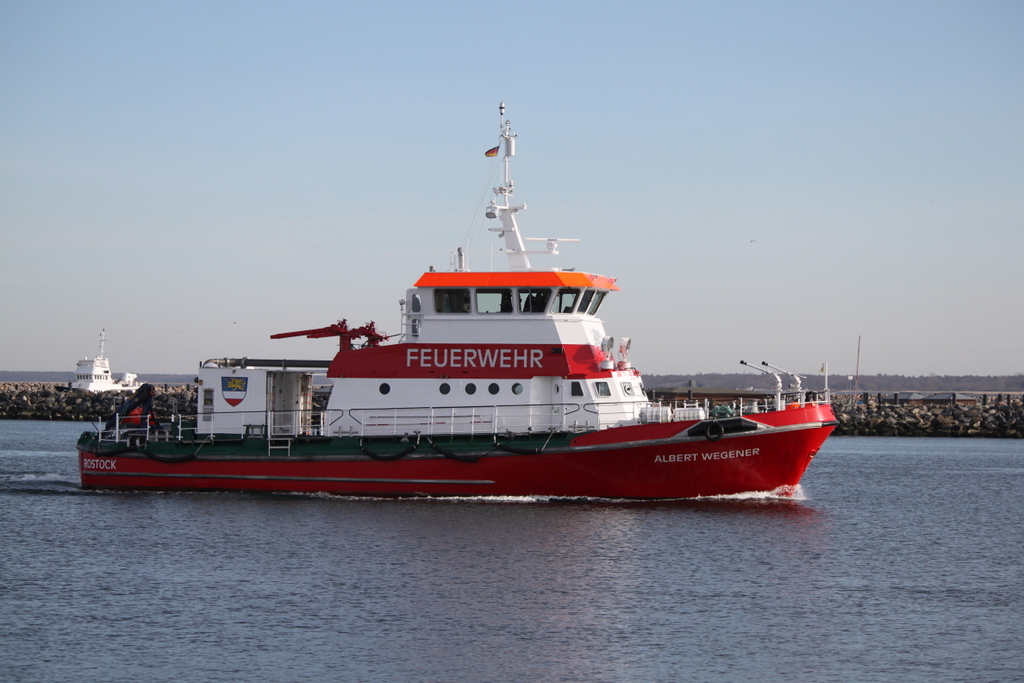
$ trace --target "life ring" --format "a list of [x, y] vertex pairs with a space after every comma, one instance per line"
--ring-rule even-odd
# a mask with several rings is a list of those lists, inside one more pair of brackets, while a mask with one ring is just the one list
[[719, 440], [725, 434], [725, 428], [720, 422], [708, 422], [705, 432], [705, 436], [708, 441], [714, 442]]

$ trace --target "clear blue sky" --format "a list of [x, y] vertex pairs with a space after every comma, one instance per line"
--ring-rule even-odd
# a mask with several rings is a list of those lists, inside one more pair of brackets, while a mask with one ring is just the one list
[[496, 239], [481, 230], [480, 208], [496, 163], [482, 154], [498, 140], [497, 104], [504, 100], [519, 141], [514, 173], [525, 235], [581, 238], [541, 266], [575, 267], [618, 278], [622, 290], [602, 309], [609, 334], [634, 338], [632, 360], [645, 373], [733, 372], [742, 358], [814, 373], [825, 360], [835, 373], [853, 373], [858, 336], [863, 336], [862, 374], [1008, 374], [1024, 372], [1024, 7], [1021, 2], [205, 2], [0, 2], [0, 370], [73, 370], [76, 359], [96, 353], [100, 328], [106, 328], [114, 371], [189, 373], [205, 358], [224, 356], [326, 358], [337, 348], [334, 340], [269, 340], [272, 333], [323, 326], [343, 318], [397, 332], [400, 297], [429, 265], [447, 269], [450, 252], [471, 238], [473, 269], [489, 270]]

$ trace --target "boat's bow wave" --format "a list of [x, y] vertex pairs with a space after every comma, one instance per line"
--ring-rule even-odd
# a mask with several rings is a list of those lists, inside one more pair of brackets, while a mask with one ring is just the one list
[[720, 500], [733, 501], [740, 500], [761, 501], [763, 500], [806, 501], [807, 499], [803, 486], [799, 484], [795, 486], [781, 486], [771, 491], [755, 491], [709, 496], [699, 496], [690, 500]]

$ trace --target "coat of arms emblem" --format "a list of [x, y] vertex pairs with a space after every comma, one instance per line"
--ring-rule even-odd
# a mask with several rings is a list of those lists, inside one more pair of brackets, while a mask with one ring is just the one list
[[245, 398], [247, 391], [248, 377], [232, 377], [222, 377], [222, 396], [229, 405], [234, 406], [238, 406]]

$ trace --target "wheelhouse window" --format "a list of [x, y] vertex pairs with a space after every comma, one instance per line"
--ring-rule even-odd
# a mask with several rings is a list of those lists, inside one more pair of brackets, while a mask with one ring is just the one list
[[611, 395], [610, 387], [608, 382], [599, 381], [595, 383], [595, 387], [597, 396], [602, 397], [610, 397]]
[[519, 300], [519, 309], [521, 313], [544, 313], [547, 309], [548, 301], [551, 295], [551, 289], [543, 289], [526, 288], [518, 290]]
[[606, 294], [606, 292], [602, 291], [597, 291], [593, 299], [587, 312], [590, 315], [595, 315], [601, 305]]
[[572, 313], [580, 293], [579, 289], [559, 289], [555, 297], [555, 301], [551, 311], [554, 313]]
[[571, 396], [583, 396], [584, 394], [581, 382], [573, 381], [570, 386], [571, 386]]
[[476, 292], [476, 312], [485, 314], [496, 313], [513, 313], [513, 297], [511, 289], [478, 289]]
[[470, 313], [471, 309], [471, 303], [470, 294], [468, 289], [436, 289], [434, 292], [434, 309], [436, 313]]
[[584, 292], [580, 298], [578, 313], [582, 315], [586, 313], [595, 293], [594, 289], [589, 289]]

